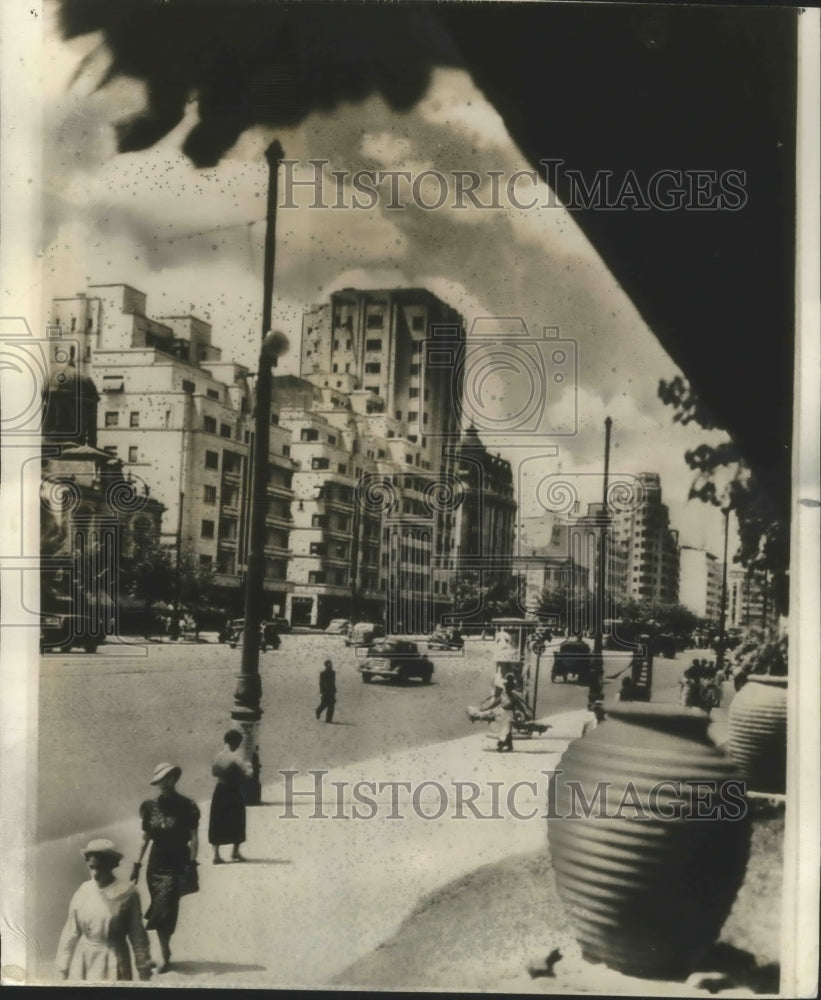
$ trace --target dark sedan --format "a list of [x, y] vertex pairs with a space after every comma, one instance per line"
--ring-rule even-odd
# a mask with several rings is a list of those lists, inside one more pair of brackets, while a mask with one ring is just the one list
[[421, 653], [416, 643], [406, 640], [388, 639], [375, 642], [368, 650], [367, 655], [357, 666], [364, 683], [369, 683], [375, 677], [393, 680], [403, 684], [412, 678], [417, 678], [425, 684], [430, 683], [435, 667], [428, 657]]

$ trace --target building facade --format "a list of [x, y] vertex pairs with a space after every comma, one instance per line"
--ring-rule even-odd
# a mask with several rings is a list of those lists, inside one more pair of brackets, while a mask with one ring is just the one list
[[677, 603], [679, 599], [679, 556], [678, 533], [670, 527], [669, 509], [662, 501], [662, 491], [659, 474], [643, 471], [637, 475], [640, 486], [637, 502], [628, 509], [616, 512], [613, 519], [613, 544], [623, 580], [616, 585], [627, 597], [639, 601], [668, 604]]
[[[238, 614], [242, 607], [241, 585], [247, 560], [250, 507], [250, 451], [253, 441], [252, 384], [246, 367], [222, 360], [220, 350], [211, 344], [211, 325], [193, 316], [146, 317], [146, 295], [126, 285], [94, 285], [83, 296], [53, 300], [50, 330], [64, 341], [75, 341], [80, 365], [93, 380], [101, 396], [97, 435], [100, 449], [119, 461], [134, 480], [152, 484], [153, 494], [165, 507], [164, 543], [213, 575], [216, 598]], [[278, 426], [278, 414], [272, 410], [265, 558], [266, 614], [283, 614], [287, 591], [293, 464], [289, 456], [290, 432]]]
[[727, 578], [727, 627], [738, 628], [760, 627], [767, 628], [773, 618], [773, 611], [768, 596], [768, 583], [766, 572], [738, 568], [728, 569]]
[[720, 617], [722, 580], [722, 564], [717, 557], [703, 549], [682, 544], [680, 552], [679, 602], [701, 619], [717, 623]]

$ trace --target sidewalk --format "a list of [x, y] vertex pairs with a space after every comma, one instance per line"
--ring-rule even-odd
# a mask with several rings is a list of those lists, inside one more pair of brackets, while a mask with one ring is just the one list
[[[172, 969], [152, 979], [152, 986], [200, 986], [304, 988], [326, 986], [344, 970], [391, 938], [423, 897], [484, 866], [544, 848], [547, 834], [544, 812], [548, 775], [556, 766], [568, 743], [579, 735], [588, 712], [579, 710], [541, 719], [552, 727], [542, 736], [516, 740], [514, 753], [499, 753], [485, 723], [466, 737], [352, 764], [319, 774], [303, 773], [283, 777], [263, 789], [263, 806], [248, 808], [247, 864], [212, 865], [207, 836], [209, 802], [200, 802], [200, 894], [182, 900], [178, 929], [172, 941]], [[110, 836], [127, 852], [121, 872], [127, 875], [138, 848], [140, 835], [137, 820], [40, 846], [34, 853], [40, 911], [48, 910], [40, 927], [29, 928], [43, 949], [37, 982], [52, 981], [54, 949], [70, 894], [84, 876], [78, 851], [90, 835]], [[550, 992], [550, 980], [530, 981], [523, 968], [521, 978], [509, 987], [520, 992]], [[632, 992], [618, 975], [600, 967], [608, 992]], [[652, 992], [699, 995], [680, 984], [652, 983]], [[140, 885], [144, 910], [148, 901], [143, 878]], [[68, 872], [74, 882], [63, 886]]]
[[[172, 941], [172, 970], [152, 980], [152, 985], [291, 987], [320, 986], [391, 936], [424, 895], [488, 863], [545, 846], [544, 806], [548, 777], [570, 740], [578, 736], [587, 713], [582, 710], [542, 719], [552, 727], [542, 736], [515, 741], [516, 752], [499, 754], [486, 724], [478, 723], [472, 735], [341, 767], [316, 777], [306, 773], [281, 778], [263, 789], [262, 806], [248, 809], [248, 838], [243, 850], [250, 862], [213, 867], [207, 837], [209, 802], [200, 803], [200, 894], [182, 900], [178, 929]], [[127, 874], [138, 849], [140, 835], [137, 820], [39, 846], [28, 860], [36, 865], [38, 910], [49, 910], [30, 930], [43, 949], [38, 978], [41, 983], [53, 975], [53, 952], [71, 892], [83, 877], [78, 852], [90, 835], [112, 837], [126, 853], [122, 874]], [[77, 879], [64, 889], [56, 872], [70, 870]], [[316, 780], [320, 781], [322, 804], [318, 807]], [[410, 788], [390, 787], [391, 782], [409, 783]], [[148, 899], [141, 879], [144, 910]]]

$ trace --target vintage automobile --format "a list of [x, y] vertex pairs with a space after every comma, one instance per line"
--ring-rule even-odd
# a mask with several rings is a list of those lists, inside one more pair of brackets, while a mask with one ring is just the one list
[[400, 639], [385, 639], [375, 642], [368, 650], [367, 655], [357, 666], [364, 683], [370, 683], [374, 677], [382, 678], [404, 683], [413, 678], [418, 678], [425, 684], [430, 683], [435, 667], [428, 657], [421, 653], [416, 643]]
[[383, 638], [386, 634], [383, 626], [379, 624], [367, 622], [359, 622], [351, 626], [345, 639], [345, 646], [370, 646], [375, 640]]
[[589, 684], [591, 664], [591, 649], [588, 643], [581, 639], [573, 637], [564, 641], [554, 653], [554, 659], [551, 671], [551, 681], [554, 682], [559, 678], [566, 682], [569, 675], [573, 675], [579, 685]]
[[88, 620], [81, 615], [59, 612], [42, 614], [40, 626], [40, 652], [69, 652], [75, 647], [79, 647], [89, 654], [96, 653], [101, 638], [90, 631]]
[[[259, 646], [260, 652], [266, 652], [269, 646], [274, 649], [278, 648], [280, 642], [278, 633], [279, 629], [271, 622], [262, 622], [260, 626], [260, 642]], [[228, 645], [233, 649], [242, 643], [245, 624], [245, 619], [234, 619], [229, 623]]]
[[324, 630], [326, 634], [348, 635], [351, 625], [350, 620], [345, 618], [338, 618], [332, 620]]
[[428, 639], [428, 648], [432, 650], [443, 650], [452, 651], [464, 649], [464, 642], [461, 633], [458, 629], [437, 626]]

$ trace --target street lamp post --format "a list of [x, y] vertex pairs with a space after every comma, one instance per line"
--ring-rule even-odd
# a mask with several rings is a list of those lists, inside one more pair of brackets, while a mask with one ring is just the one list
[[259, 671], [260, 633], [263, 608], [265, 558], [264, 554], [272, 388], [272, 367], [287, 348], [287, 340], [282, 333], [271, 332], [275, 246], [278, 166], [284, 150], [275, 140], [264, 153], [269, 166], [269, 175], [264, 263], [262, 334], [257, 376], [252, 453], [251, 501], [249, 540], [245, 585], [245, 618], [240, 671], [238, 675], [231, 718], [243, 735], [243, 751], [246, 759], [254, 763], [254, 775], [245, 786], [245, 798], [247, 805], [259, 805], [260, 799], [258, 732], [261, 715], [261, 684]]
[[724, 665], [726, 634], [727, 579], [728, 536], [729, 530], [729, 521], [730, 505], [724, 509], [724, 541], [721, 596], [718, 647], [716, 651], [716, 669], [719, 676], [723, 670]]
[[603, 626], [605, 611], [606, 589], [607, 530], [609, 525], [608, 502], [608, 495], [610, 442], [612, 419], [608, 416], [605, 420], [605, 447], [602, 516], [602, 521], [600, 530], [599, 571], [597, 578], [597, 611], [596, 615], [593, 660], [593, 666], [596, 671], [601, 668], [603, 660]]

